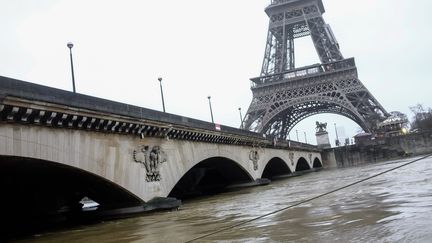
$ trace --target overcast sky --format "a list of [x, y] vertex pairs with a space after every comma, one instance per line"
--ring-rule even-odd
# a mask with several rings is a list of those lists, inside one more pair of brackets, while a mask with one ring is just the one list
[[[161, 1], [139, 0], [0, 0], [0, 75], [67, 90], [72, 90], [68, 49], [65, 44], [71, 40], [75, 45], [73, 51], [77, 92], [90, 95], [158, 110], [162, 108], [157, 77], [162, 76], [167, 112], [209, 121], [210, 117], [207, 96], [211, 94], [215, 122], [239, 128], [240, 122], [238, 108], [241, 107], [244, 116], [252, 97], [249, 79], [260, 74], [268, 26], [268, 18], [263, 10], [271, 0], [165, 0]], [[412, 117], [408, 107], [420, 103], [428, 107], [432, 106], [431, 85], [432, 26], [432, 0], [323, 0], [326, 10], [324, 18], [331, 26], [345, 57], [355, 57], [360, 79], [387, 111], [401, 111]], [[290, 138], [295, 139], [295, 130], [299, 131], [300, 141], [304, 141], [304, 131], [308, 137], [308, 142], [315, 143], [315, 121], [328, 122], [330, 127], [329, 134], [334, 141], [334, 122], [338, 127], [342, 137], [351, 137], [358, 131], [358, 125], [343, 117], [335, 115], [319, 115], [308, 118], [294, 128]], [[308, 36], [296, 42], [296, 67], [318, 63], [318, 57]]]

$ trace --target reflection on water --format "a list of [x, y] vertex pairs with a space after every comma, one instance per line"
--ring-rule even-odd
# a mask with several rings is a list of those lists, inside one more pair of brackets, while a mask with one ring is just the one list
[[[317, 199], [287, 210], [199, 240], [199, 242], [285, 242], [289, 241], [312, 242], [394, 242], [398, 241], [413, 242], [431, 242], [432, 236], [432, 159], [428, 158], [411, 165], [354, 186]], [[246, 189], [188, 201], [178, 211], [162, 212], [130, 219], [107, 222], [64, 231], [36, 236], [32, 240], [38, 242], [57, 242], [61, 241], [74, 242], [184, 242], [228, 226], [263, 215], [313, 197], [402, 164], [410, 160], [402, 160], [349, 168], [322, 171], [275, 182], [267, 186]]]

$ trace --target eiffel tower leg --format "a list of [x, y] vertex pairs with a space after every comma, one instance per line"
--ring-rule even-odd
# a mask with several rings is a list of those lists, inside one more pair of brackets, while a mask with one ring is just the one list
[[322, 63], [328, 63], [336, 61], [343, 60], [343, 57], [339, 49], [339, 45], [329, 25], [325, 23], [323, 17], [315, 17], [306, 21], [311, 34], [312, 39], [317, 52]]

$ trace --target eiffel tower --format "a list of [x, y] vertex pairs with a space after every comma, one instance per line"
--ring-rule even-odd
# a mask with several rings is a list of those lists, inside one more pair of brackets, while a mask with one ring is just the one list
[[[265, 10], [270, 19], [268, 34], [264, 57], [260, 76], [252, 79], [252, 86], [253, 98], [243, 122], [244, 129], [266, 134], [286, 140], [291, 129], [302, 120], [310, 116], [322, 113], [330, 113], [342, 115], [354, 121], [366, 132], [374, 132], [379, 122], [385, 119], [389, 115], [358, 78], [357, 70], [354, 58], [343, 58], [338, 43], [329, 25], [325, 23], [322, 16], [325, 11], [322, 0], [272, 0], [270, 4]], [[294, 39], [310, 35], [321, 63], [299, 68], [295, 68]]]

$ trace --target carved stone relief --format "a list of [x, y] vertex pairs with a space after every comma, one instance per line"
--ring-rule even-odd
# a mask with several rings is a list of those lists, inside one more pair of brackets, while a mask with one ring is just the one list
[[291, 165], [294, 166], [294, 153], [292, 152], [289, 153], [289, 158], [291, 162]]
[[150, 147], [152, 146], [143, 145], [134, 150], [133, 154], [133, 158], [136, 163], [140, 163], [145, 167], [146, 171], [146, 182], [153, 182], [161, 180], [160, 169], [161, 164], [167, 161], [167, 157], [165, 152], [161, 150], [160, 146], [156, 146]]
[[259, 154], [258, 150], [251, 150], [249, 154], [249, 158], [252, 162], [254, 166], [254, 170], [257, 171], [258, 169]]

